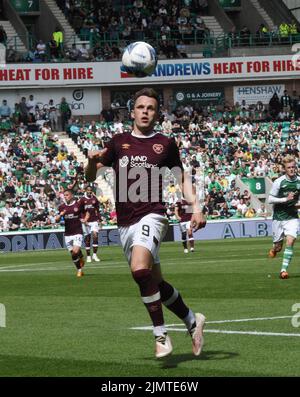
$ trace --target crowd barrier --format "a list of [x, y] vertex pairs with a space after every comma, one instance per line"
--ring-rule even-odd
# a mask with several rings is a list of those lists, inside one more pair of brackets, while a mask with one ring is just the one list
[[[271, 224], [272, 220], [269, 218], [256, 218], [252, 219], [218, 220], [208, 221], [206, 227], [194, 233], [195, 240], [234, 239], [239, 238], [266, 237], [272, 235]], [[22, 251], [43, 250], [58, 249], [65, 248], [64, 237], [64, 229], [47, 229], [49, 230], [32, 231], [4, 232], [0, 233], [0, 252], [15, 252]], [[115, 225], [110, 227], [104, 227], [99, 231], [99, 246], [120, 245], [119, 231]], [[181, 241], [181, 236], [179, 224], [171, 224], [164, 241]]]

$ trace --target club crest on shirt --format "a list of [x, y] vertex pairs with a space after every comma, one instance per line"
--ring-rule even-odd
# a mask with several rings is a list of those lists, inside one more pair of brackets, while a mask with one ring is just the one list
[[129, 149], [130, 145], [131, 144], [124, 143], [126, 144], [122, 144], [122, 149], [127, 149], [125, 150]]
[[156, 154], [160, 154], [162, 153], [164, 149], [163, 145], [159, 144], [154, 144], [152, 147], [154, 151]]
[[122, 167], [126, 167], [128, 165], [129, 161], [129, 160], [128, 156], [123, 156], [119, 161], [120, 166]]

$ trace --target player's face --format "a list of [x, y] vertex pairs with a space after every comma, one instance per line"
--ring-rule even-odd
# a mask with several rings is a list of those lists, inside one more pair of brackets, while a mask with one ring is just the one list
[[67, 191], [65, 192], [64, 193], [64, 197], [66, 202], [69, 203], [72, 201], [73, 197], [72, 193], [68, 191]]
[[91, 189], [87, 189], [87, 191], [86, 192], [88, 197], [91, 197], [92, 195], [92, 190]]
[[296, 164], [293, 160], [292, 162], [286, 163], [284, 169], [285, 167], [285, 172], [287, 176], [292, 178], [293, 177], [295, 176], [296, 172]]
[[146, 134], [152, 131], [158, 116], [158, 104], [155, 98], [145, 96], [141, 96], [136, 100], [134, 108], [132, 112], [132, 116], [134, 119], [134, 132], [139, 133]]

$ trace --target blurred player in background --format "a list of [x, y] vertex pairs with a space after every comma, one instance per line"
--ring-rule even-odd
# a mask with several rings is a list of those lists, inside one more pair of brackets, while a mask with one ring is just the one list
[[[116, 210], [121, 242], [131, 270], [133, 278], [139, 287], [142, 300], [150, 316], [153, 326], [153, 332], [155, 337], [156, 357], [160, 358], [169, 355], [173, 348], [165, 327], [162, 303], [184, 322], [191, 336], [193, 353], [198, 356], [201, 352], [203, 344], [203, 331], [205, 320], [204, 314], [194, 312], [186, 306], [179, 292], [163, 278], [158, 254], [161, 243], [168, 229], [168, 221], [165, 215], [166, 208], [162, 200], [162, 178], [154, 180], [153, 175], [164, 168], [175, 169], [181, 171], [178, 179], [187, 200], [192, 203], [193, 213], [191, 220], [191, 226], [196, 230], [205, 226], [205, 221], [190, 180], [188, 176], [184, 176], [178, 149], [174, 140], [154, 131], [154, 126], [158, 118], [159, 96], [153, 89], [145, 88], [136, 93], [134, 99], [134, 105], [131, 115], [134, 120], [134, 127], [131, 133], [118, 134], [114, 136], [105, 149], [101, 151], [89, 152], [89, 161], [86, 170], [86, 180], [91, 181], [96, 179], [97, 170], [105, 166], [113, 166], [115, 173]], [[152, 194], [157, 196], [153, 199]]]
[[269, 257], [273, 258], [282, 250], [284, 238], [286, 238], [286, 246], [283, 255], [283, 260], [280, 273], [280, 279], [288, 279], [288, 274], [287, 270], [293, 256], [293, 247], [296, 240], [299, 226], [298, 210], [299, 208], [300, 178], [296, 173], [296, 162], [294, 157], [288, 154], [283, 160], [283, 165], [285, 174], [274, 181], [268, 200], [269, 204], [273, 204], [273, 220], [272, 224], [273, 240], [273, 246], [269, 253]]
[[89, 217], [89, 213], [84, 211], [83, 204], [75, 199], [71, 190], [66, 190], [64, 193], [64, 203], [59, 206], [59, 215], [56, 216], [56, 222], [59, 222], [62, 216], [64, 218], [65, 226], [65, 243], [68, 250], [70, 251], [73, 262], [77, 269], [77, 277], [82, 277], [83, 273], [82, 269], [84, 265], [84, 261], [83, 256], [81, 249], [83, 240], [82, 222], [87, 222]]
[[[98, 247], [98, 242], [99, 224], [101, 221], [101, 217], [100, 213], [99, 202], [97, 198], [94, 194], [90, 186], [86, 188], [86, 192], [80, 200], [83, 205], [85, 213], [88, 212], [89, 216], [88, 220], [82, 224], [83, 228], [85, 247], [87, 255], [87, 263], [92, 262], [92, 259], [96, 262], [101, 262], [97, 255]], [[92, 257], [91, 256], [91, 246], [93, 250]]]
[[179, 201], [178, 200], [175, 206], [175, 215], [177, 219], [180, 223], [179, 225], [181, 233], [183, 246], [184, 248], [184, 252], [185, 254], [189, 252], [188, 247], [188, 241], [190, 248], [190, 252], [194, 252], [194, 243], [193, 230], [191, 226], [191, 222], [192, 214], [190, 211], [190, 204], [185, 200], [183, 199]]

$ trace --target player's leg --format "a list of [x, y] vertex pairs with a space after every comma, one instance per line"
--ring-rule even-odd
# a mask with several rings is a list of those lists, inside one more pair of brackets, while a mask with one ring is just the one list
[[182, 242], [184, 249], [184, 253], [188, 253], [187, 240], [187, 233], [186, 224], [187, 223], [183, 222], [178, 226], [180, 226]]
[[180, 293], [170, 284], [165, 280], [164, 280], [162, 276], [160, 264], [156, 263], [152, 268], [152, 272], [153, 278], [157, 281], [159, 288], [163, 305], [167, 307], [171, 311], [180, 319], [183, 321], [186, 327], [192, 338], [193, 348], [193, 353], [198, 356], [201, 352], [203, 346], [204, 340], [203, 335], [203, 331], [205, 320], [205, 316], [200, 313], [194, 313], [184, 302], [182, 298]]
[[286, 238], [286, 244], [285, 249], [283, 253], [283, 259], [280, 274], [280, 278], [284, 279], [288, 278], [288, 268], [292, 259], [293, 255], [293, 248], [295, 240], [295, 238], [293, 237], [288, 235]]
[[153, 262], [153, 258], [151, 252], [143, 246], [136, 245], [132, 247], [131, 261], [130, 265], [133, 278], [139, 287], [142, 300], [150, 316], [153, 326], [153, 331], [156, 342], [156, 357], [158, 358], [163, 357], [171, 353], [172, 349], [171, 343], [166, 331], [160, 295], [159, 287], [155, 279], [153, 278], [151, 270]]
[[85, 243], [85, 247], [87, 258], [87, 263], [91, 263], [92, 259], [91, 261], [91, 234], [86, 234], [88, 235], [85, 235], [84, 239]]
[[77, 235], [73, 236], [66, 236], [65, 239], [66, 245], [71, 255], [74, 264], [77, 270], [77, 276], [80, 277], [83, 275], [82, 268], [84, 265], [83, 255], [81, 249], [83, 237], [82, 235]]
[[284, 233], [283, 226], [281, 221], [273, 220], [272, 223], [273, 244], [272, 248], [269, 251], [269, 257], [272, 258], [276, 257], [277, 253], [281, 251], [282, 249], [284, 237]]
[[298, 220], [296, 219], [292, 219], [294, 220], [290, 220], [283, 222], [283, 224], [284, 232], [286, 236], [286, 244], [285, 249], [283, 255], [283, 259], [280, 274], [280, 278], [284, 279], [288, 278], [288, 271], [287, 271], [292, 259], [293, 255], [293, 247], [297, 236], [298, 226]]
[[81, 248], [77, 246], [74, 246], [71, 254], [72, 256], [73, 261], [77, 269], [77, 277], [82, 277], [84, 273], [83, 274], [82, 267], [84, 266], [83, 255], [81, 251]]
[[84, 223], [82, 224], [84, 239], [85, 247], [87, 258], [87, 263], [91, 263], [91, 252], [90, 254], [91, 246], [91, 232], [90, 227], [88, 223]]
[[93, 225], [92, 230], [92, 239], [93, 251], [93, 255], [92, 259], [96, 262], [100, 262], [100, 258], [97, 256], [98, 246], [98, 235], [99, 229], [98, 224], [96, 221]]
[[165, 327], [160, 294], [157, 282], [153, 279], [151, 270], [153, 263], [153, 252], [160, 244], [160, 240], [162, 240], [167, 230], [167, 220], [163, 217], [155, 214], [151, 214], [141, 219], [139, 222], [126, 228], [120, 227], [120, 234], [121, 242], [131, 268], [132, 276], [139, 288], [141, 297], [151, 319], [153, 326], [153, 331], [155, 338], [155, 342], [156, 350], [155, 354], [157, 358], [166, 356], [172, 352], [172, 344]]
[[190, 248], [190, 252], [194, 252], [194, 242], [193, 231], [191, 227], [190, 226], [187, 232], [188, 232], [188, 237]]

